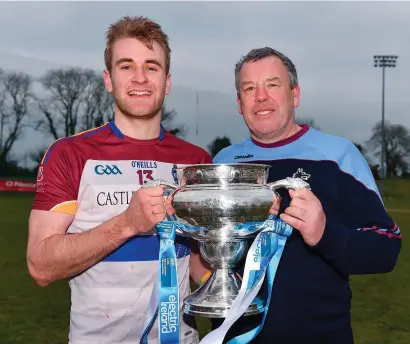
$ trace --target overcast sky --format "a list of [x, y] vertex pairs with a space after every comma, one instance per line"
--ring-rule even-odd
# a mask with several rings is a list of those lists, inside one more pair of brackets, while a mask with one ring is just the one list
[[[313, 118], [323, 130], [362, 143], [369, 137], [372, 125], [381, 118], [381, 69], [373, 68], [373, 54], [398, 54], [397, 68], [386, 70], [386, 120], [410, 126], [410, 79], [410, 2], [184, 2], [0, 2], [0, 69], [19, 69], [38, 75], [46, 69], [57, 65], [90, 67], [100, 71], [104, 68], [103, 57], [106, 30], [110, 24], [125, 15], [144, 15], [159, 22], [170, 37], [172, 52], [172, 73], [173, 87], [167, 103], [179, 112], [178, 122], [184, 122], [189, 130], [186, 139], [204, 147], [216, 136], [228, 135], [234, 143], [242, 140], [248, 133], [236, 108], [233, 69], [238, 59], [252, 48], [270, 46], [279, 50], [292, 59], [298, 71], [301, 90], [301, 103], [296, 115], [301, 117]], [[41, 147], [45, 140], [31, 130], [16, 147], [15, 154], [21, 153], [35, 142]], [[201, 90], [199, 110], [195, 110], [195, 93]], [[194, 128], [199, 117], [200, 132], [197, 136]]]

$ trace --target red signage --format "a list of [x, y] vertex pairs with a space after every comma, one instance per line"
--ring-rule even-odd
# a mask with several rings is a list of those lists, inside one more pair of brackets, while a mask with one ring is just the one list
[[0, 178], [0, 191], [10, 191], [31, 192], [35, 192], [36, 190], [36, 182], [25, 181], [19, 180], [1, 180]]

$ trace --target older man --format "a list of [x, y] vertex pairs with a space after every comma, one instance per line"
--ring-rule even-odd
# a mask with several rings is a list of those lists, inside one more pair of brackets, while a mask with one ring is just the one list
[[272, 48], [253, 49], [236, 64], [235, 74], [238, 108], [251, 134], [243, 142], [225, 148], [214, 159], [215, 163], [235, 162], [268, 164], [272, 167], [270, 171], [269, 182], [288, 177], [300, 177], [310, 184], [311, 190], [303, 189], [282, 194], [283, 199], [279, 210], [280, 218], [295, 228], [287, 242], [271, 290], [271, 300], [265, 316], [242, 317], [228, 333], [226, 340], [245, 333], [264, 322], [264, 326], [251, 336], [251, 343], [306, 344], [353, 344], [350, 312], [351, 304], [350, 275], [385, 273], [393, 270], [401, 247], [401, 236], [399, 228], [387, 213], [368, 165], [353, 143], [344, 138], [329, 135], [304, 125], [298, 125], [295, 120], [295, 108], [299, 106], [300, 92], [296, 69], [290, 59]]

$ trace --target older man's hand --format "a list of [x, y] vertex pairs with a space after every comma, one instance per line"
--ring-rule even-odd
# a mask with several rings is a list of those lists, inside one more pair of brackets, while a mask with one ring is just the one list
[[306, 188], [295, 190], [288, 190], [291, 198], [291, 203], [280, 216], [284, 221], [300, 232], [305, 242], [310, 246], [314, 246], [319, 242], [323, 235], [326, 223], [326, 217], [322, 207], [322, 205], [318, 198], [314, 195], [312, 191]]

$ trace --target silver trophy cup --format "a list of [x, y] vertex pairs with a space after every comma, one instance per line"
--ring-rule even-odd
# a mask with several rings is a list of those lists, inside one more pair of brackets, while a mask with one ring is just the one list
[[[199, 241], [200, 255], [214, 268], [212, 274], [205, 284], [184, 299], [184, 312], [196, 316], [219, 318], [224, 318], [231, 305], [238, 294], [241, 285], [241, 281], [234, 271], [235, 266], [245, 255], [248, 249], [248, 239], [253, 238], [263, 229], [261, 225], [268, 217], [269, 211], [275, 198], [280, 197], [275, 190], [281, 188], [296, 189], [310, 186], [300, 178], [289, 178], [268, 184], [267, 180], [270, 166], [259, 164], [204, 164], [190, 165], [176, 169], [179, 186], [162, 180], [155, 180], [144, 186], [161, 185], [171, 188], [172, 205], [176, 212], [173, 218], [177, 225], [177, 233]], [[249, 306], [244, 315], [258, 314], [264, 310], [263, 301], [257, 297]]]

